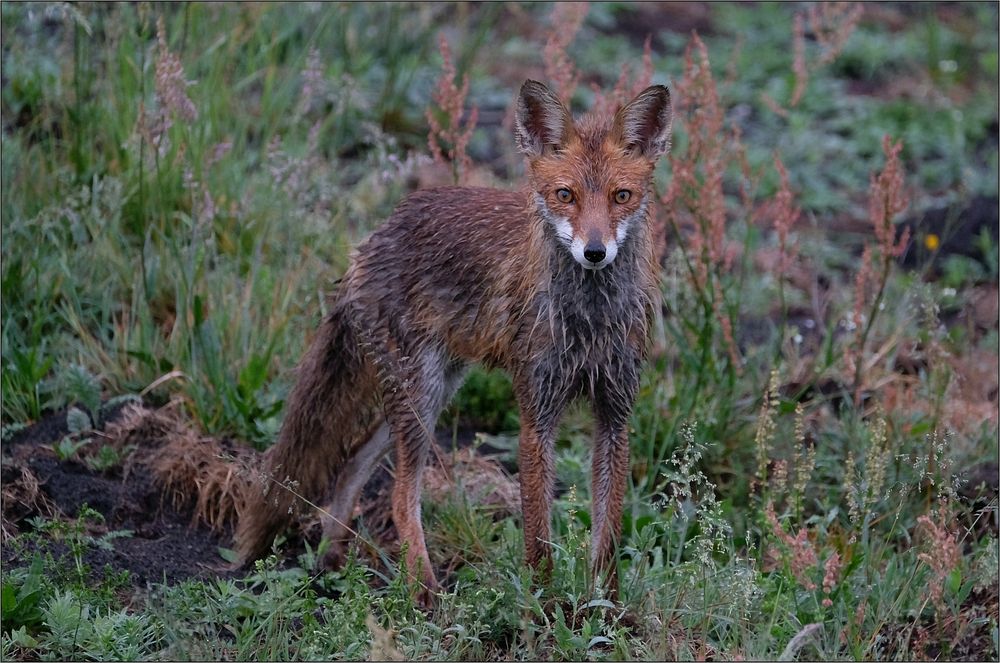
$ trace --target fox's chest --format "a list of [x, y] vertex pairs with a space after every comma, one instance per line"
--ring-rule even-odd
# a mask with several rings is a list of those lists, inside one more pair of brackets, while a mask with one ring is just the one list
[[645, 336], [645, 316], [640, 303], [636, 300], [616, 302], [574, 302], [568, 306], [566, 302], [554, 302], [551, 314], [550, 338], [546, 340], [551, 344], [551, 352], [567, 355], [579, 355], [599, 361], [603, 355], [618, 351], [631, 341], [637, 341]]
[[597, 293], [574, 293], [573, 297], [562, 296], [543, 298], [540, 302], [539, 316], [531, 326], [531, 332], [517, 343], [517, 352], [514, 356], [514, 373], [524, 378], [540, 411], [557, 411], [561, 405], [577, 397], [586, 397], [595, 402], [606, 400], [605, 395], [616, 391], [619, 385], [634, 384], [644, 353], [646, 332], [645, 315], [640, 299], [622, 291], [616, 298]]
[[638, 288], [629, 283], [603, 283], [594, 279], [575, 282], [573, 288], [565, 286], [549, 291], [541, 304], [544, 311], [542, 317], [548, 321], [541, 336], [534, 339], [534, 356], [545, 356], [548, 363], [557, 365], [565, 372], [587, 376], [608, 370], [619, 363], [622, 358], [641, 351], [644, 346], [647, 332], [647, 318], [644, 301]]

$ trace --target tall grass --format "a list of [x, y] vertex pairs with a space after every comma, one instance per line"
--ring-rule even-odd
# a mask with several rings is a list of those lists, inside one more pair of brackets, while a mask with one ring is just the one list
[[[94, 8], [88, 18], [15, 4], [5, 8], [7, 29], [30, 34], [52, 49], [34, 69], [25, 59], [36, 54], [20, 41], [8, 57], [13, 82], [5, 91], [5, 113], [31, 118], [13, 140], [5, 134], [4, 220], [5, 352], [16, 372], [5, 382], [5, 421], [39, 417], [47, 371], [77, 361], [101, 377], [108, 392], [140, 391], [167, 375], [175, 376], [152, 395], [182, 394], [204, 428], [262, 442], [271, 438], [282, 396], [275, 357], [298, 357], [304, 344], [302, 323], [290, 332], [289, 323], [318, 315], [323, 295], [346, 264], [347, 250], [385, 214], [401, 190], [400, 175], [369, 150], [387, 139], [373, 128], [389, 118], [404, 117], [406, 81], [417, 73], [434, 9], [407, 15], [377, 7], [340, 7], [328, 13], [305, 7], [225, 9], [198, 4], [154, 9], [146, 5]], [[350, 36], [388, 16], [391, 34], [358, 63], [335, 53], [334, 28]], [[67, 62], [72, 62], [71, 86], [39, 91], [47, 68]], [[303, 46], [324, 54], [317, 81], [308, 86]], [[381, 81], [381, 94], [356, 90], [358, 76]], [[380, 151], [383, 160], [405, 154], [406, 142]], [[339, 155], [360, 149], [363, 157], [342, 160]], [[39, 30], [41, 21], [62, 22]]]

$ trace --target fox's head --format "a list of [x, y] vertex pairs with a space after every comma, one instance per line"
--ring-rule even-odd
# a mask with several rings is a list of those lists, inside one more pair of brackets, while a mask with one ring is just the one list
[[669, 147], [672, 114], [670, 96], [666, 86], [650, 86], [611, 118], [587, 116], [575, 122], [568, 110], [547, 87], [536, 81], [528, 80], [521, 87], [516, 109], [515, 132], [518, 148], [528, 157], [531, 182], [540, 216], [553, 226], [556, 235], [581, 266], [597, 271], [610, 264], [636, 224], [647, 222], [647, 205], [652, 172], [657, 160]]

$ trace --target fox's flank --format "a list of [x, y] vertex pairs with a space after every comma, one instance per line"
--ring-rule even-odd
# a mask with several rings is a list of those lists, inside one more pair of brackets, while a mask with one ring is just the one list
[[427, 605], [437, 585], [426, 547], [420, 512], [421, 477], [434, 441], [434, 425], [473, 362], [506, 370], [512, 379], [521, 419], [519, 459], [526, 561], [544, 573], [551, 558], [550, 514], [555, 477], [553, 453], [560, 416], [573, 399], [586, 398], [595, 414], [591, 559], [594, 573], [615, 588], [614, 561], [628, 476], [628, 424], [646, 351], [648, 331], [659, 300], [658, 271], [648, 215], [652, 168], [669, 146], [671, 106], [667, 88], [652, 85], [612, 116], [592, 115], [576, 119], [543, 84], [529, 80], [520, 89], [515, 120], [515, 141], [528, 160], [528, 181], [521, 191], [452, 187], [418, 191], [403, 200], [391, 217], [355, 251], [352, 263], [329, 302], [329, 311], [301, 364], [277, 444], [266, 453], [262, 472], [298, 481], [297, 493], [279, 490], [253, 497], [238, 526], [237, 547], [244, 563], [263, 555], [301, 501], [328, 499], [323, 534], [330, 542], [328, 565], [341, 563], [352, 531], [349, 526], [360, 491], [383, 455], [396, 448], [393, 518], [406, 552], [406, 569], [421, 586], [420, 600]]

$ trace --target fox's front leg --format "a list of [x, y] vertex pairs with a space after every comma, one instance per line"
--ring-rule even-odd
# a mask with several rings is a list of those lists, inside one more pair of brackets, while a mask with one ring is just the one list
[[525, 550], [525, 562], [545, 575], [550, 569], [551, 551], [550, 547], [551, 535], [550, 515], [554, 481], [554, 431], [545, 429], [532, 421], [522, 421], [519, 445], [519, 469]]
[[607, 587], [614, 593], [617, 589], [617, 581], [615, 551], [620, 540], [624, 499], [626, 490], [629, 467], [629, 444], [627, 430], [623, 429], [614, 430], [598, 421], [592, 464], [592, 515], [591, 564], [594, 575], [606, 574]]
[[551, 509], [555, 476], [554, 461], [554, 447], [558, 421], [567, 401], [565, 386], [550, 378], [542, 371], [536, 371], [531, 380], [515, 379], [515, 387], [520, 409], [519, 469], [525, 550], [525, 562], [545, 576], [551, 569]]
[[606, 575], [608, 588], [614, 595], [618, 586], [615, 552], [620, 541], [623, 510], [629, 470], [629, 449], [628, 424], [635, 396], [638, 389], [639, 360], [634, 359], [605, 374], [594, 395], [595, 436], [592, 460], [592, 510], [591, 565], [595, 576]]

